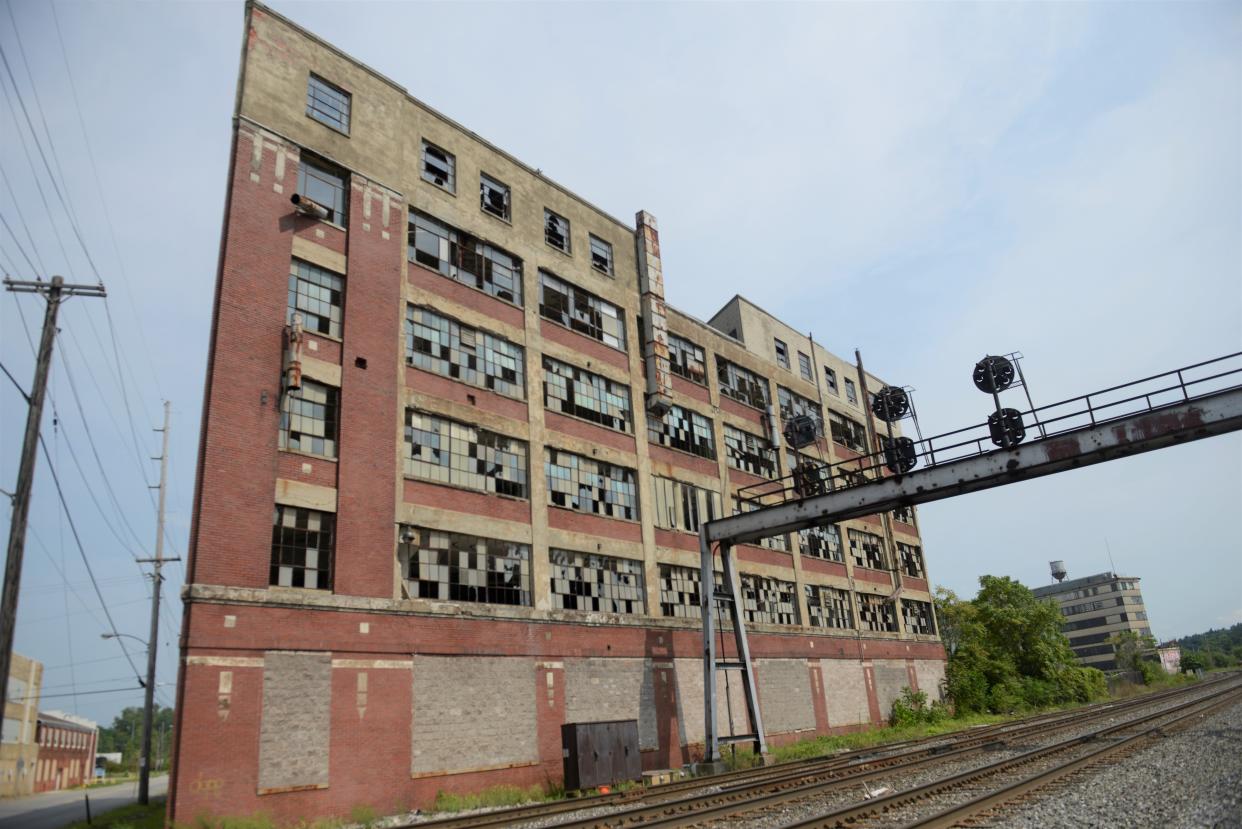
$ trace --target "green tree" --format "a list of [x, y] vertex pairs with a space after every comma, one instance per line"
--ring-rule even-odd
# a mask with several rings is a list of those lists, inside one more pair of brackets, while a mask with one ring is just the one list
[[[122, 752], [122, 766], [131, 771], [136, 771], [141, 750], [143, 711], [142, 707], [126, 707], [114, 719], [112, 725], [100, 728], [99, 743], [99, 753]], [[172, 739], [174, 717], [172, 708], [161, 707], [157, 703], [153, 716], [152, 745], [152, 768], [156, 769], [166, 767]]]
[[1183, 651], [1181, 655], [1180, 664], [1180, 670], [1185, 673], [1189, 673], [1206, 669], [1206, 665], [1202, 656], [1198, 651]]
[[1156, 640], [1151, 635], [1141, 635], [1131, 630], [1125, 630], [1112, 635], [1107, 642], [1114, 647], [1117, 665], [1120, 669], [1132, 671], [1141, 671], [1141, 664], [1145, 657], [1152, 654], [1157, 645]]

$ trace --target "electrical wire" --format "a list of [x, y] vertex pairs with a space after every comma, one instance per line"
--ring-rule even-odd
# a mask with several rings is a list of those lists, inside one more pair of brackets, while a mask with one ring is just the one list
[[17, 211], [18, 218], [25, 232], [35, 259], [39, 262], [40, 268], [33, 272], [37, 275], [46, 275], [46, 270], [42, 268], [43, 263], [38, 253], [37, 246], [25, 218], [24, 213], [21, 208], [21, 202], [17, 200], [9, 178], [1, 163], [0, 165], [0, 175], [13, 205]]
[[13, 239], [14, 243], [17, 247], [18, 251], [31, 267], [36, 274], [40, 272], [35, 266], [26, 252], [21, 243], [2, 213], [0, 213], [0, 221]]

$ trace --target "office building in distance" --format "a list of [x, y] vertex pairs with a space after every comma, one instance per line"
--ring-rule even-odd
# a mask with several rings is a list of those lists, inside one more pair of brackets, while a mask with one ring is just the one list
[[1107, 572], [1036, 588], [1032, 591], [1038, 599], [1055, 599], [1064, 618], [1063, 629], [1080, 664], [1108, 671], [1117, 670], [1114, 646], [1108, 642], [1111, 637], [1121, 632], [1132, 631], [1141, 636], [1148, 636], [1151, 632], [1139, 585], [1140, 578], [1120, 576]]

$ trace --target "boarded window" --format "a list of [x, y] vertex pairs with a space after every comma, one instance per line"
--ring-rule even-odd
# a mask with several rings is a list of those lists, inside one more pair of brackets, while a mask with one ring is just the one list
[[264, 657], [262, 703], [259, 742], [258, 789], [260, 793], [298, 788], [326, 788], [329, 782], [329, 751], [331, 688], [331, 653], [267, 652]]

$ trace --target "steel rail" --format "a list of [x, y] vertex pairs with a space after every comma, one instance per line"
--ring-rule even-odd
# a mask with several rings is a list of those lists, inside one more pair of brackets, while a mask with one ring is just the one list
[[941, 758], [948, 752], [970, 745], [987, 745], [1079, 721], [1089, 715], [1115, 714], [1228, 681], [1233, 675], [1224, 675], [1187, 688], [1177, 688], [1138, 697], [1100, 702], [1072, 709], [1049, 712], [1032, 717], [931, 736], [812, 757], [766, 767], [740, 769], [720, 774], [687, 779], [647, 789], [639, 789], [503, 808], [486, 813], [396, 824], [391, 829], [491, 829], [599, 807], [621, 806], [638, 801], [670, 800], [684, 792], [725, 787], [740, 781], [755, 785], [784, 777], [803, 777], [847, 765], [860, 766], [907, 758], [925, 750]]
[[[1121, 733], [1184, 710], [1185, 713], [1168, 722], [1141, 732], [1146, 735], [1172, 726], [1199, 714], [1209, 713], [1222, 706], [1236, 703], [1242, 696], [1242, 685], [1236, 684], [1208, 695], [1191, 700], [1173, 709], [1168, 709], [1098, 731], [1076, 737], [1024, 753], [1012, 758], [967, 771], [911, 789], [876, 798], [857, 804], [783, 826], [780, 829], [828, 829], [838, 827], [855, 827], [866, 819], [970, 783], [1003, 773], [1102, 738]], [[1105, 748], [1114, 749], [1117, 744], [1111, 744]]]
[[[781, 778], [753, 780], [727, 786], [714, 786], [708, 793], [679, 798], [652, 800], [647, 798], [625, 810], [555, 824], [556, 829], [601, 829], [605, 827], [676, 827], [693, 825], [705, 821], [805, 797], [809, 794], [853, 786], [871, 779], [975, 754], [1012, 739], [1036, 733], [1046, 734], [1068, 729], [1119, 713], [1119, 708], [1094, 708], [1088, 711], [1077, 710], [1077, 715], [1052, 724], [1036, 723], [1009, 733], [964, 741], [969, 744], [951, 744], [904, 755], [840, 764], [817, 770], [802, 770]], [[1168, 699], [1164, 696], [1151, 695], [1124, 701], [1122, 712]], [[1202, 691], [1205, 686], [1198, 685], [1174, 690], [1169, 696], [1174, 697]], [[1242, 687], [1231, 675], [1228, 688], [1213, 694], [1225, 693]], [[1165, 709], [1151, 716], [1167, 716], [1170, 709]]]

